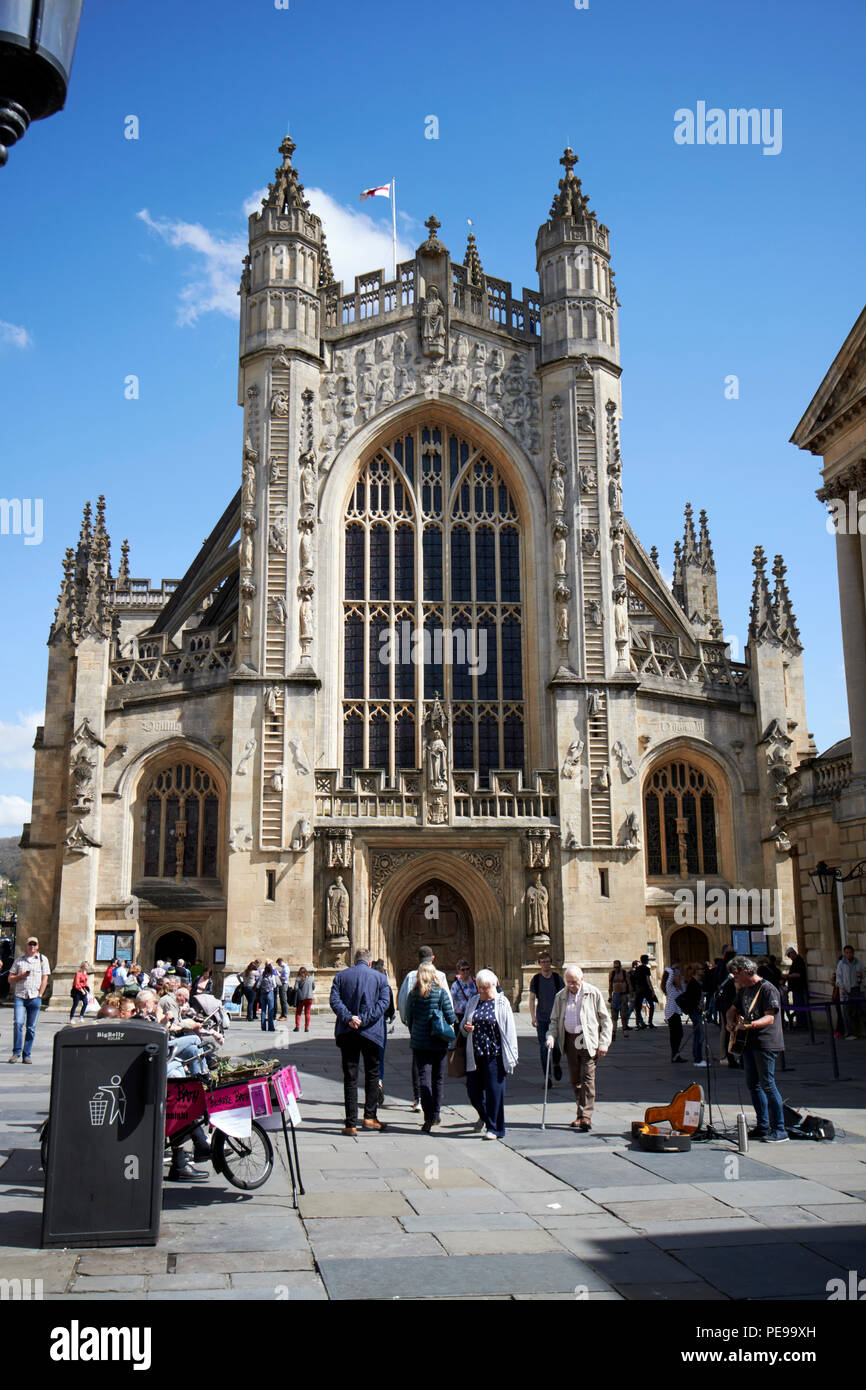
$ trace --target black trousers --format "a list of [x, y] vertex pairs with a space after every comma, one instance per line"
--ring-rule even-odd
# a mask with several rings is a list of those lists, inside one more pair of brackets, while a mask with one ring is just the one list
[[412, 1049], [413, 1063], [413, 1071], [417, 1068], [420, 1084], [420, 1096], [425, 1122], [431, 1122], [439, 1118], [444, 1084], [444, 1076], [447, 1054], [447, 1049], [440, 1048], [434, 1050]]
[[420, 1078], [416, 1049], [411, 1049], [411, 1075], [413, 1098], [413, 1103], [417, 1103], [421, 1099]]
[[341, 1053], [343, 1071], [346, 1125], [356, 1126], [358, 1111], [358, 1076], [359, 1062], [363, 1057], [365, 1090], [364, 1119], [375, 1119], [377, 1111], [380, 1048], [378, 1043], [353, 1032], [341, 1035], [337, 1040]]
[[682, 1043], [683, 1033], [683, 1024], [681, 1014], [674, 1014], [668, 1020], [671, 1055], [672, 1059], [676, 1056]]

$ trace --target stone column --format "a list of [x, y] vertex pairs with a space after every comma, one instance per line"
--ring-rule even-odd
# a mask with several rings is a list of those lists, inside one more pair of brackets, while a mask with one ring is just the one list
[[866, 560], [866, 537], [838, 533], [836, 537], [837, 559], [845, 669], [852, 747], [852, 778], [866, 777], [866, 671], [866, 608], [863, 577]]

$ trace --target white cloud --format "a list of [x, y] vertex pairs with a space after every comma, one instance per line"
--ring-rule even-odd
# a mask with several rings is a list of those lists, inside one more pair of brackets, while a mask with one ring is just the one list
[[17, 721], [13, 723], [0, 722], [0, 768], [7, 770], [26, 770], [33, 767], [33, 746], [37, 727], [44, 719], [44, 712], [19, 712]]
[[[193, 254], [188, 281], [181, 293], [177, 321], [182, 325], [192, 324], [203, 314], [214, 311], [235, 319], [240, 303], [237, 294], [243, 258], [248, 249], [246, 236], [229, 237], [219, 236], [200, 224], [165, 218], [153, 218], [145, 208], [135, 215], [171, 247]], [[329, 252], [336, 277], [343, 281], [346, 292], [353, 290], [355, 276], [383, 266], [387, 277], [391, 277], [393, 252], [390, 222], [390, 203], [380, 202], [387, 217], [377, 221], [365, 211], [341, 204], [321, 189], [309, 187], [306, 192], [312, 211], [322, 218]], [[268, 188], [262, 187], [243, 202], [246, 217], [259, 210]], [[397, 253], [398, 261], [410, 259], [414, 249], [398, 235]]]
[[199, 260], [194, 263], [193, 277], [181, 292], [177, 321], [182, 325], [194, 323], [204, 312], [217, 311], [229, 317], [237, 317], [239, 302], [237, 296], [242, 260], [247, 248], [244, 237], [222, 238], [212, 233], [200, 224], [173, 220], [152, 218], [146, 208], [136, 214], [149, 228], [160, 236], [172, 247], [191, 251]]
[[32, 337], [26, 328], [4, 321], [0, 321], [0, 341], [19, 348], [27, 348], [32, 346]]
[[30, 803], [20, 797], [0, 794], [0, 837], [7, 837], [20, 834], [24, 823], [30, 819], [31, 809]]

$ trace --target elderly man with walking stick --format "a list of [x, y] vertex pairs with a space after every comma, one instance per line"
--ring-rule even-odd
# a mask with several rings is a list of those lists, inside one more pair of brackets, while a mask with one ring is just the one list
[[590, 1132], [596, 1092], [595, 1077], [596, 1059], [606, 1055], [612, 1039], [612, 1020], [601, 991], [584, 980], [582, 969], [575, 964], [565, 968], [565, 987], [555, 997], [546, 1044], [551, 1051], [557, 1042], [566, 1060], [577, 1106], [577, 1115], [571, 1126], [580, 1132]]

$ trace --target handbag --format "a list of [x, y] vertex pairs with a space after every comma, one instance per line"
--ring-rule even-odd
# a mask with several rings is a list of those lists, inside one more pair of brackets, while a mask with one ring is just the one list
[[295, 1007], [297, 1003], [297, 990], [295, 986], [289, 985], [286, 989], [286, 994], [287, 1004], [291, 1007]]
[[234, 990], [231, 997], [231, 1002], [236, 1005], [239, 1005], [243, 999], [243, 986], [239, 983]]
[[[437, 1001], [431, 1008], [430, 1019], [430, 1033], [432, 1039], [449, 1043], [454, 1042], [456, 1035], [454, 1029], [447, 1021], [442, 1012], [441, 1003]], [[440, 988], [440, 997], [442, 992]]]
[[467, 1036], [460, 1032], [453, 1047], [449, 1049], [447, 1056], [447, 1073], [450, 1078], [458, 1079], [466, 1076], [467, 1072], [466, 1060], [467, 1056]]

